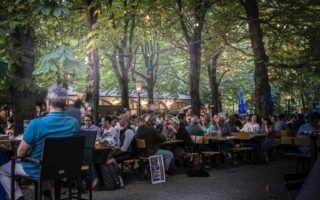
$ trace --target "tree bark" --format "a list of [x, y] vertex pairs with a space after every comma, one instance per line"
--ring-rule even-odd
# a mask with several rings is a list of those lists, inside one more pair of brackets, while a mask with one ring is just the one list
[[193, 14], [194, 21], [192, 34], [189, 32], [187, 26], [183, 12], [183, 0], [176, 0], [179, 11], [179, 20], [182, 31], [185, 39], [188, 44], [188, 49], [190, 60], [190, 67], [189, 65], [190, 72], [189, 76], [190, 84], [190, 91], [192, 111], [194, 115], [200, 115], [200, 110], [201, 104], [199, 92], [199, 87], [201, 64], [201, 47], [202, 49], [201, 40], [202, 32], [206, 14], [208, 10], [212, 4], [212, 0], [197, 0], [193, 2], [195, 6], [192, 11], [189, 12]]
[[36, 116], [35, 101], [35, 95], [33, 91], [29, 87], [25, 86], [22, 90], [17, 87], [15, 82], [19, 80], [24, 80], [32, 82], [32, 73], [34, 70], [34, 57], [35, 43], [34, 38], [33, 31], [30, 27], [22, 26], [18, 26], [14, 32], [11, 36], [13, 45], [13, 49], [15, 56], [11, 58], [13, 62], [12, 65], [12, 78], [10, 86], [11, 91], [12, 109], [15, 122], [14, 126], [15, 134], [19, 134], [23, 133], [23, 120], [28, 119], [30, 120]]
[[217, 79], [217, 62], [221, 52], [219, 51], [218, 53], [213, 56], [212, 57], [211, 62], [208, 66], [209, 83], [210, 83], [211, 92], [212, 98], [211, 96], [212, 101], [212, 105], [214, 106], [212, 110], [214, 112], [211, 114], [216, 114], [220, 112], [221, 112], [220, 107], [219, 89], [219, 85]]
[[[91, 69], [88, 75], [88, 87], [86, 93], [86, 98], [85, 100], [90, 103], [93, 107], [94, 108], [92, 113], [93, 121], [98, 124], [99, 114], [98, 116], [99, 104], [99, 100], [100, 94], [99, 96], [100, 82], [100, 74], [99, 70], [100, 62], [99, 58], [98, 49], [96, 48], [92, 48], [94, 49], [89, 49], [86, 56], [87, 56], [88, 63]], [[87, 7], [87, 19], [88, 33], [92, 32], [93, 26], [96, 22], [98, 17], [95, 13], [96, 9], [96, 7], [91, 5], [92, 1], [93, 0], [84, 0], [84, 2]], [[93, 38], [91, 37], [87, 39], [88, 45]]]
[[249, 33], [252, 47], [254, 55], [255, 67], [254, 78], [255, 82], [255, 86], [256, 106], [255, 104], [256, 114], [262, 116], [268, 116], [268, 84], [268, 71], [267, 67], [268, 63], [268, 56], [266, 55], [263, 40], [263, 34], [260, 25], [259, 13], [258, 4], [256, 0], [245, 0], [241, 2], [244, 7], [246, 12], [249, 29]]
[[145, 67], [147, 72], [146, 75], [136, 71], [133, 67], [132, 72], [138, 76], [146, 81], [147, 85], [148, 104], [154, 104], [154, 87], [156, 83], [157, 79], [157, 73], [160, 54], [160, 49], [158, 41], [157, 43], [157, 39], [156, 37], [152, 39], [154, 40], [146, 41], [144, 42], [144, 46], [141, 47], [144, 59]]

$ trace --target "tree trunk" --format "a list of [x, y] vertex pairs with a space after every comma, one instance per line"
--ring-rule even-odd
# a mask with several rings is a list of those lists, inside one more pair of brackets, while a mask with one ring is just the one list
[[266, 55], [263, 40], [263, 34], [261, 30], [259, 16], [258, 4], [256, 0], [246, 0], [242, 2], [245, 8], [246, 13], [249, 27], [249, 33], [252, 47], [254, 55], [255, 65], [254, 79], [255, 81], [255, 89], [256, 103], [255, 107], [256, 109], [256, 113], [261, 116], [268, 116], [268, 75], [267, 64], [268, 66], [268, 56]]
[[129, 93], [128, 82], [129, 82], [128, 78], [128, 74], [127, 72], [123, 72], [122, 74], [121, 89], [121, 104], [123, 107], [124, 108], [129, 108]]
[[[197, 39], [193, 41], [192, 40], [192, 44], [189, 46], [190, 66], [190, 73], [189, 77], [190, 83], [190, 90], [191, 102], [192, 110], [193, 114], [200, 116], [200, 108], [201, 104], [199, 92], [200, 73], [201, 65], [201, 42], [193, 42], [197, 40]], [[199, 35], [194, 38], [199, 38], [198, 40], [201, 40], [201, 36]]]
[[150, 79], [148, 81], [148, 92], [147, 90], [148, 94], [148, 104], [151, 105], [149, 104], [154, 104], [154, 87], [153, 80], [154, 82], [153, 73], [151, 78], [150, 76]]
[[214, 106], [212, 110], [213, 113], [211, 114], [216, 114], [220, 112], [221, 112], [219, 102], [220, 102], [219, 95], [219, 87], [217, 79], [217, 61], [220, 55], [220, 52], [219, 52], [213, 56], [211, 60], [211, 62], [208, 66], [208, 72], [209, 80], [211, 91], [212, 105]]
[[35, 43], [33, 34], [33, 30], [29, 27], [18, 26], [13, 34], [12, 33], [13, 49], [15, 56], [11, 58], [13, 62], [12, 65], [12, 75], [13, 79], [10, 85], [11, 92], [12, 106], [13, 114], [15, 122], [14, 126], [15, 134], [19, 134], [23, 133], [23, 120], [28, 119], [30, 120], [36, 116], [35, 101], [35, 95], [33, 91], [31, 91], [29, 87], [24, 87], [23, 90], [20, 90], [16, 87], [15, 78], [19, 80], [27, 80], [32, 82], [32, 73], [34, 70], [34, 55]]
[[185, 20], [183, 5], [184, 1], [180, 0], [176, 0], [179, 11], [179, 20], [182, 31], [184, 38], [188, 44], [188, 49], [190, 60], [190, 72], [189, 76], [190, 84], [190, 91], [192, 111], [194, 115], [200, 115], [200, 108], [201, 104], [199, 92], [200, 71], [201, 67], [201, 37], [204, 24], [205, 20], [205, 16], [208, 10], [212, 6], [213, 1], [209, 0], [196, 0], [192, 2], [194, 6], [191, 10], [185, 11], [193, 14], [194, 22], [193, 26], [193, 30], [191, 33], [188, 31], [187, 24], [190, 22], [186, 22], [190, 19]]
[[[129, 9], [128, 1], [126, 0], [122, 3], [124, 3], [124, 8], [126, 11], [124, 15], [124, 23], [122, 32], [120, 44], [116, 40], [114, 43], [114, 50], [112, 55], [107, 54], [112, 64], [113, 70], [120, 86], [121, 92], [121, 103], [123, 108], [129, 108], [129, 96], [128, 81], [129, 83], [128, 74], [132, 68], [133, 54], [133, 40], [135, 25], [135, 18], [139, 0], [138, 2], [137, 0], [136, 5], [132, 5]], [[113, 25], [114, 30], [121, 29], [117, 27], [115, 15], [112, 15]], [[112, 5], [112, 1], [109, 1], [111, 7]]]
[[304, 91], [303, 93], [304, 89], [303, 85], [301, 85], [300, 92], [300, 96], [301, 98], [302, 110], [303, 108], [302, 112], [305, 112], [306, 110], [306, 108], [304, 96]]
[[[93, 107], [94, 108], [92, 113], [93, 121], [98, 124], [99, 117], [98, 113], [99, 107], [99, 100], [100, 94], [99, 96], [100, 82], [99, 84], [100, 79], [99, 66], [100, 64], [98, 50], [95, 48], [92, 49], [89, 49], [87, 53], [88, 63], [91, 69], [90, 73], [88, 75], [88, 87], [86, 93], [86, 98], [85, 100], [90, 103]], [[96, 13], [95, 14], [96, 8], [96, 7], [92, 5], [91, 6], [92, 0], [84, 0], [84, 2], [88, 8], [87, 13], [87, 19], [88, 33], [92, 32], [93, 26], [96, 22], [98, 17]], [[93, 38], [91, 37], [87, 39], [88, 45]]]

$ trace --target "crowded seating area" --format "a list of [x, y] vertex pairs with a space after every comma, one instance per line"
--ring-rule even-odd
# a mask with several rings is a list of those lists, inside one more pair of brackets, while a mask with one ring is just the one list
[[[319, 143], [312, 136], [319, 134], [320, 124], [320, 114], [316, 113], [292, 115], [281, 114], [260, 118], [257, 114], [247, 115], [241, 115], [235, 114], [227, 115], [223, 113], [213, 114], [204, 107], [200, 116], [193, 115], [190, 109], [175, 114], [162, 114], [153, 109], [138, 116], [131, 115], [126, 111], [110, 116], [101, 116], [96, 122], [85, 105], [92, 106], [77, 100], [78, 107], [65, 105], [67, 96], [65, 88], [53, 86], [48, 89], [46, 100], [47, 111], [37, 118], [32, 120], [27, 124], [23, 133], [16, 133], [12, 127], [14, 117], [10, 113], [11, 108], [7, 105], [1, 107], [1, 118], [7, 121], [6, 127], [2, 130], [0, 143], [2, 163], [0, 169], [0, 182], [8, 198], [25, 199], [20, 189], [21, 183], [21, 178], [30, 178], [37, 181], [35, 194], [35, 198], [44, 195], [48, 197], [53, 196], [50, 192], [50, 188], [54, 187], [54, 196], [61, 196], [61, 186], [70, 188], [68, 195], [87, 195], [92, 200], [92, 193], [97, 190], [113, 190], [121, 188], [128, 184], [133, 184], [129, 179], [138, 179], [151, 180], [153, 175], [150, 157], [162, 155], [165, 179], [169, 179], [175, 175], [184, 173], [190, 176], [208, 176], [207, 171], [215, 170], [218, 172], [230, 167], [236, 168], [242, 165], [262, 165], [284, 157], [291, 157], [296, 159], [296, 173], [307, 173], [316, 161]], [[78, 158], [78, 169], [72, 172], [68, 171], [70, 161], [59, 158], [60, 165], [43, 167], [47, 159], [52, 159], [49, 151], [57, 151], [64, 146], [52, 140], [56, 146], [51, 146], [51, 150], [46, 150], [47, 138], [69, 138], [76, 137], [84, 137], [85, 142], [80, 145], [77, 154], [73, 150], [72, 158]], [[299, 186], [288, 183], [288, 189], [302, 188], [303, 181]], [[58, 174], [45, 175], [56, 168]], [[43, 184], [43, 182], [53, 180], [54, 184]], [[4, 160], [10, 160], [10, 156], [14, 156], [14, 160], [5, 163]], [[71, 193], [76, 189], [76, 194]]]
[[225, 1], [197, 0], [152, 1], [148, 0], [83, 0], [79, 1], [57, 0], [3, 0], [0, 6], [0, 200], [30, 200], [75, 199], [158, 200], [171, 199], [178, 200], [281, 199], [320, 200], [320, 27], [320, 0], [284, 0], [280, 1], [252, 0]]

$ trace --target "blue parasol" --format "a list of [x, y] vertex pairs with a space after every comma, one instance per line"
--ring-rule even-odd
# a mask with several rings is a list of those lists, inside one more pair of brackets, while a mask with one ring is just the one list
[[240, 93], [239, 102], [238, 113], [241, 114], [246, 114], [246, 106], [245, 102], [243, 98], [244, 94], [244, 93], [241, 89]]

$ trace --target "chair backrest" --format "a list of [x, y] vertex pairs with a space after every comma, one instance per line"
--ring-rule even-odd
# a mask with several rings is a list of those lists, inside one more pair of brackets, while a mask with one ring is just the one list
[[293, 144], [297, 146], [310, 146], [311, 142], [310, 144], [310, 138], [308, 137], [294, 137], [293, 140]]
[[143, 139], [137, 139], [135, 140], [136, 148], [139, 149], [145, 149], [146, 147], [145, 140]]
[[83, 157], [83, 153], [85, 142], [85, 137], [67, 137], [63, 138], [46, 138], [44, 141], [42, 154], [40, 162], [40, 178], [42, 181], [55, 179], [59, 179], [65, 177], [73, 178], [77, 177], [80, 173], [81, 165]]
[[275, 137], [280, 138], [281, 136], [281, 131], [274, 131], [274, 133]]
[[209, 144], [209, 138], [207, 137], [203, 137], [203, 144]]
[[205, 137], [201, 136], [192, 135], [190, 136], [193, 143], [194, 144], [203, 144], [203, 140], [204, 138]]
[[281, 137], [280, 142], [281, 145], [293, 145], [293, 137]]
[[281, 130], [280, 133], [281, 137], [294, 137], [296, 135], [294, 130]]
[[88, 164], [92, 163], [95, 147], [96, 136], [97, 132], [95, 131], [87, 131], [81, 130], [80, 134], [77, 136], [84, 136], [85, 138], [85, 144], [84, 151], [83, 160], [82, 164]]

